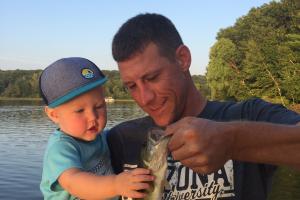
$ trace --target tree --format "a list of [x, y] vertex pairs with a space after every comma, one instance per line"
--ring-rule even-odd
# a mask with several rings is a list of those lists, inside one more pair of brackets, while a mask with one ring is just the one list
[[[208, 84], [212, 93], [212, 98], [223, 99], [236, 99], [240, 100], [252, 96], [256, 96], [284, 104], [289, 102], [300, 103], [299, 94], [299, 86], [300, 37], [300, 7], [296, 0], [283, 0], [281, 1], [274, 1], [257, 8], [252, 8], [247, 15], [240, 17], [233, 26], [220, 30], [217, 36], [217, 41], [211, 49], [209, 65], [207, 69], [207, 74]], [[236, 72], [234, 76], [230, 68]]]
[[207, 74], [206, 74], [208, 85], [211, 91], [211, 99], [241, 99], [247, 95], [248, 88], [246, 87], [240, 67], [238, 64], [239, 54], [235, 45], [230, 39], [221, 38], [213, 46], [210, 51], [210, 60], [207, 69]]

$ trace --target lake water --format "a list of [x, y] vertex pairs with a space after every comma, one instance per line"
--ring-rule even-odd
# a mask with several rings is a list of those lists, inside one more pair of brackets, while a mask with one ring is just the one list
[[[0, 200], [17, 200], [21, 199], [30, 200], [42, 199], [42, 195], [39, 190], [39, 183], [41, 178], [42, 166], [42, 160], [48, 137], [53, 131], [55, 127], [46, 117], [43, 111], [43, 107], [35, 102], [0, 102]], [[269, 200], [300, 200], [300, 173], [289, 170], [281, 167], [276, 176], [272, 193]], [[108, 105], [108, 122], [107, 127], [109, 128], [120, 122], [145, 115], [134, 103], [113, 103]]]

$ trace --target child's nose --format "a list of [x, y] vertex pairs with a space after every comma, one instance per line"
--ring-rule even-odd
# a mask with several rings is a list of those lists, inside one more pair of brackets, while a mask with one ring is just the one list
[[98, 115], [96, 111], [95, 110], [91, 110], [89, 113], [88, 118], [89, 121], [92, 121], [97, 119]]

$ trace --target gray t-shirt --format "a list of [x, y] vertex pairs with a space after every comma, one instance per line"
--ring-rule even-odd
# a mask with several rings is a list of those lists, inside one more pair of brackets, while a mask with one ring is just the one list
[[[196, 199], [201, 200], [263, 200], [267, 199], [267, 194], [269, 193], [272, 179], [276, 167], [271, 165], [259, 164], [235, 161], [230, 160], [218, 171], [208, 175], [197, 174], [177, 161], [174, 161], [169, 155], [168, 160], [168, 165], [167, 178], [169, 185], [165, 190], [163, 199], [170, 200]], [[287, 109], [281, 105], [268, 103], [260, 99], [251, 99], [240, 103], [230, 102], [225, 102], [209, 101], [204, 109], [198, 117], [219, 121], [237, 121], [241, 120], [254, 121], [260, 121], [284, 124], [295, 124], [300, 121], [300, 115]], [[119, 173], [129, 168], [134, 168], [140, 165], [140, 151], [146, 139], [146, 134], [149, 127], [156, 126], [150, 117], [147, 117], [125, 122], [111, 129], [108, 135], [108, 143], [111, 150], [112, 164], [116, 173]]]

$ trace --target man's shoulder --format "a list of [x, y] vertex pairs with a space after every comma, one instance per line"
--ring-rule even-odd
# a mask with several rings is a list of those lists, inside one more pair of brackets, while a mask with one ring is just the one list
[[264, 121], [274, 123], [295, 124], [299, 121], [300, 115], [290, 110], [281, 104], [273, 103], [264, 100], [259, 98], [251, 98], [246, 100], [238, 102], [226, 102], [212, 101], [208, 102], [208, 105], [205, 111], [202, 115], [208, 116], [208, 118], [219, 120], [241, 120], [260, 121]]
[[153, 120], [148, 116], [140, 118], [139, 118], [126, 121], [119, 124], [110, 129], [108, 133], [108, 138], [114, 138], [114, 139], [122, 137], [122, 138], [127, 137], [131, 137], [131, 136], [135, 137], [139, 137], [139, 135], [142, 135], [147, 132], [148, 128], [154, 126], [154, 124]]
[[152, 119], [148, 116], [140, 118], [125, 121], [113, 127], [110, 131], [115, 131], [127, 129], [137, 129], [145, 127], [153, 126], [154, 123]]
[[259, 98], [251, 98], [246, 100], [245, 100], [237, 102], [238, 101], [219, 101], [215, 100], [211, 101], [208, 101], [205, 108], [212, 109], [218, 110], [223, 108], [228, 109], [235, 109], [239, 107], [248, 106], [258, 105], [259, 104], [266, 103], [266, 102]]
[[254, 97], [253, 98], [245, 99], [247, 100], [237, 101], [209, 101], [209, 104], [211, 104], [215, 106], [219, 105], [220, 106], [237, 106], [252, 105], [265, 104], [269, 103], [260, 98]]
[[208, 101], [207, 105], [204, 110], [199, 117], [203, 117], [205, 118], [224, 121], [229, 120], [238, 120], [243, 119], [250, 120], [254, 120], [259, 113], [263, 110], [269, 108], [270, 105], [271, 104], [259, 98], [251, 98], [246, 100], [238, 102], [232, 101]]

